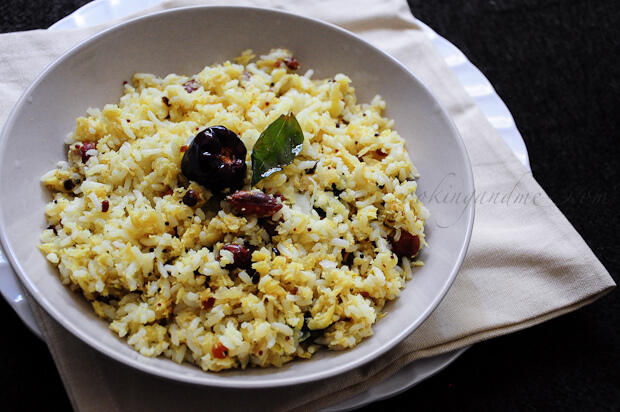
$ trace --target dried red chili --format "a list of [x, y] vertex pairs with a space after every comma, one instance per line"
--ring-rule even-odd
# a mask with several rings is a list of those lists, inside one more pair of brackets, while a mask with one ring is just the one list
[[417, 254], [419, 250], [420, 246], [420, 240], [418, 235], [413, 235], [406, 231], [402, 230], [400, 232], [400, 236], [397, 241], [394, 237], [390, 237], [390, 242], [392, 247], [392, 251], [399, 257], [411, 257]]
[[194, 137], [183, 155], [181, 166], [182, 172], [187, 178], [200, 184], [215, 192], [224, 192], [233, 191], [242, 187], [245, 179], [247, 166], [245, 162], [247, 150], [243, 142], [235, 132], [223, 126], [216, 125], [201, 131]]
[[229, 201], [235, 213], [244, 216], [248, 216], [253, 215], [259, 217], [266, 217], [271, 216], [281, 209], [283, 206], [277, 197], [271, 196], [259, 191], [238, 191], [227, 198]]
[[191, 93], [194, 91], [198, 90], [200, 86], [198, 82], [194, 79], [191, 79], [183, 83], [184, 89], [185, 89], [187, 93]]
[[210, 297], [206, 300], [201, 302], [201, 304], [204, 310], [209, 310], [214, 307], [215, 302], [215, 298], [211, 297]]
[[92, 149], [96, 149], [96, 144], [93, 142], [84, 142], [79, 148], [80, 153], [82, 158], [82, 163], [86, 163], [91, 156], [87, 154], [88, 151]]
[[292, 57], [290, 58], [285, 58], [283, 61], [286, 66], [291, 70], [297, 70], [299, 67], [299, 62], [295, 59]]
[[[232, 253], [233, 257], [233, 263], [226, 266], [235, 267], [249, 269], [251, 266], [252, 260], [251, 262], [252, 255], [251, 251], [247, 248], [241, 245], [235, 244], [225, 244], [221, 249]], [[221, 251], [218, 257], [218, 261], [221, 257]]]
[[219, 342], [214, 345], [212, 349], [212, 353], [215, 358], [222, 359], [226, 358], [228, 355], [228, 348], [224, 346], [221, 342]]

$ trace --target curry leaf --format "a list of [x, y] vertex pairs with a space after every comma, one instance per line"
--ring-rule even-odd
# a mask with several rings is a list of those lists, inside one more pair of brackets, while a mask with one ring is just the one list
[[287, 115], [282, 115], [267, 127], [261, 134], [255, 144], [251, 153], [252, 167], [252, 174], [251, 185], [253, 186], [262, 179], [269, 176], [274, 173], [282, 170], [284, 166], [289, 165], [301, 151], [303, 146], [304, 136], [300, 126], [292, 112]]

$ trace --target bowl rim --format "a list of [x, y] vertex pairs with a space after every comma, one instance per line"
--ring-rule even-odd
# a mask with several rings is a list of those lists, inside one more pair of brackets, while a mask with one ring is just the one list
[[[474, 202], [469, 202], [464, 212], [466, 220], [466, 232], [455, 262], [447, 279], [441, 287], [440, 291], [418, 318], [407, 327], [394, 335], [382, 346], [352, 361], [338, 367], [323, 370], [293, 378], [271, 378], [266, 374], [259, 380], [246, 381], [233, 378], [219, 379], [217, 372], [205, 372], [199, 376], [189, 375], [163, 369], [140, 361], [141, 357], [129, 357], [110, 348], [80, 329], [63, 316], [38, 289], [26, 274], [8, 241], [2, 209], [2, 202], [0, 202], [0, 243], [8, 260], [29, 293], [47, 313], [73, 335], [87, 345], [108, 357], [125, 365], [149, 374], [174, 381], [202, 386], [245, 389], [271, 388], [289, 386], [317, 381], [341, 374], [363, 365], [377, 358], [387, 352], [407, 337], [425, 321], [443, 299], [453, 283], [465, 258], [472, 234], [475, 210]], [[135, 23], [191, 10], [201, 9], [225, 9], [249, 12], [265, 12], [306, 21], [340, 33], [354, 41], [362, 43], [405, 71], [437, 105], [439, 115], [446, 123], [466, 164], [466, 173], [463, 177], [463, 182], [466, 189], [474, 190], [474, 179], [471, 163], [461, 135], [444, 107], [424, 83], [410, 70], [398, 60], [350, 31], [328, 22], [315, 18], [266, 7], [216, 5], [200, 5], [174, 8], [147, 14], [116, 24], [85, 39], [70, 48], [46, 66], [23, 92], [11, 111], [0, 134], [0, 153], [3, 153], [7, 144], [9, 132], [16, 121], [17, 115], [27, 102], [27, 97], [45, 78], [48, 74], [70, 57], [80, 52], [86, 47], [104, 37]]]

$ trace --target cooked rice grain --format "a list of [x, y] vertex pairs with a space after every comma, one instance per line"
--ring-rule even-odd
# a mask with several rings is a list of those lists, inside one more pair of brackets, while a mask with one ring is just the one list
[[[171, 73], [164, 78], [139, 73], [125, 86], [119, 103], [88, 110], [87, 116], [78, 118], [75, 131], [68, 136], [69, 158], [41, 178], [53, 193], [53, 199], [44, 209], [50, 227], [42, 233], [40, 248], [50, 262], [58, 266], [61, 281], [86, 296], [96, 313], [110, 324], [110, 329], [145, 356], [166, 356], [179, 363], [188, 361], [210, 371], [239, 367], [281, 365], [297, 357], [310, 358], [323, 344], [330, 349], [348, 349], [372, 334], [372, 327], [387, 301], [397, 298], [411, 274], [410, 259], [399, 260], [390, 250], [389, 236], [402, 229], [419, 236], [423, 246], [426, 210], [416, 197], [417, 175], [400, 136], [392, 128], [393, 122], [382, 115], [386, 103], [377, 95], [369, 104], [358, 104], [350, 79], [342, 73], [331, 79], [312, 80], [312, 70], [298, 75], [280, 62], [292, 53], [279, 48], [256, 60], [250, 50], [232, 62], [207, 67], [191, 78]], [[284, 206], [272, 219], [280, 222], [272, 238], [255, 218], [231, 214], [229, 205], [181, 174], [182, 148], [200, 129], [220, 124], [236, 132], [248, 149], [248, 171], [251, 149], [262, 131], [281, 114], [294, 112], [305, 134], [303, 151], [290, 166], [258, 183], [259, 190], [284, 195]], [[224, 244], [247, 242], [253, 246], [253, 273], [222, 268], [232, 257], [219, 251]], [[201, 198], [196, 208], [185, 205], [181, 199], [189, 188]], [[103, 200], [108, 201], [108, 211], [102, 211]], [[193, 79], [196, 88], [183, 86]]]

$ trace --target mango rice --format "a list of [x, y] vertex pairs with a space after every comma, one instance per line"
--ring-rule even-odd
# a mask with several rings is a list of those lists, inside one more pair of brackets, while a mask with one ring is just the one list
[[[289, 50], [276, 49], [258, 59], [248, 50], [232, 62], [208, 66], [195, 76], [136, 74], [124, 86], [120, 103], [88, 110], [86, 117], [78, 117], [75, 131], [68, 136], [68, 158], [41, 178], [54, 197], [44, 209], [49, 226], [42, 234], [40, 248], [50, 263], [57, 265], [62, 283], [81, 293], [115, 333], [143, 355], [153, 357], [163, 355], [177, 362], [191, 362], [208, 371], [255, 366], [280, 366], [295, 358], [309, 358], [323, 346], [336, 351], [353, 347], [372, 334], [372, 325], [382, 316], [385, 303], [398, 297], [412, 273], [412, 266], [422, 264], [413, 256], [397, 256], [393, 246], [405, 232], [424, 246], [424, 221], [429, 214], [416, 196], [417, 173], [408, 156], [403, 139], [392, 128], [394, 122], [382, 116], [386, 103], [377, 95], [369, 104], [358, 104], [350, 79], [343, 73], [328, 79], [312, 80], [313, 70], [301, 73]], [[257, 217], [235, 214], [225, 196], [215, 194], [182, 175], [180, 165], [186, 146], [200, 130], [220, 124], [238, 134], [247, 149], [248, 170], [244, 190], [259, 190], [279, 198], [283, 205], [267, 222]], [[293, 112], [304, 133], [303, 149], [293, 163], [250, 188], [250, 153], [261, 132], [282, 114]], [[251, 251], [251, 269], [229, 269], [234, 256], [222, 247], [229, 244], [246, 245]], [[182, 201], [189, 189], [197, 193], [198, 202], [191, 207]]]

